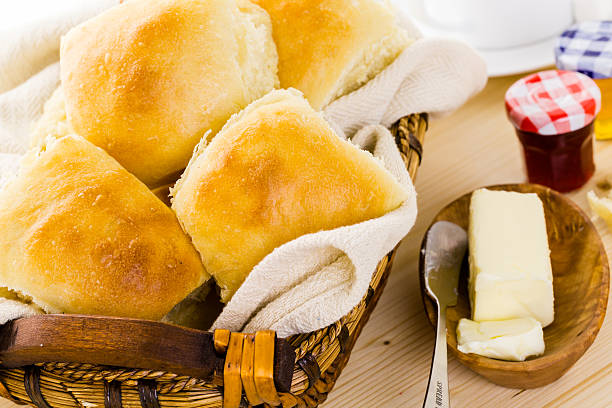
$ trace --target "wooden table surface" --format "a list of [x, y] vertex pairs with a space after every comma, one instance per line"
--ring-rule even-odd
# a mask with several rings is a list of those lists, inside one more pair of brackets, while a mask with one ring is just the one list
[[[424, 146], [424, 157], [416, 182], [420, 212], [416, 224], [400, 248], [387, 286], [375, 310], [357, 342], [349, 362], [323, 408], [360, 407], [422, 407], [434, 343], [434, 333], [425, 316], [419, 292], [418, 274], [418, 251], [425, 230], [436, 213], [448, 203], [463, 194], [476, 188], [494, 184], [522, 182], [526, 180], [519, 143], [505, 115], [503, 100], [506, 89], [520, 76], [491, 79], [485, 90], [452, 115], [431, 122]], [[462, 408], [494, 407], [498, 408], [523, 407], [612, 408], [612, 322], [608, 317], [592, 347], [559, 381], [545, 387], [530, 390], [508, 389], [490, 383], [457, 362], [453, 357], [449, 357], [449, 374], [451, 406]], [[612, 174], [612, 141], [595, 143], [596, 173], [585, 187], [568, 195], [590, 214], [585, 195], [600, 180]], [[595, 223], [609, 252], [612, 247], [612, 236], [603, 222], [598, 219]]]

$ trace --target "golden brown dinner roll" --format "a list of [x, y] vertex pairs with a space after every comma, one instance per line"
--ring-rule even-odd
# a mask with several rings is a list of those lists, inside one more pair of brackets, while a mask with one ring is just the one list
[[208, 146], [197, 149], [185, 172], [173, 190], [173, 209], [201, 255], [206, 270], [215, 278], [221, 289], [222, 300], [227, 302], [242, 283], [252, 268], [276, 247], [305, 234], [352, 224], [380, 216], [397, 207], [407, 198], [408, 193], [372, 155], [337, 136], [324, 119], [310, 107], [307, 101], [296, 90], [272, 92], [249, 106], [229, 121]]
[[26, 303], [30, 300], [45, 311], [161, 319], [172, 307], [209, 278], [192, 244], [181, 228], [173, 212], [167, 207], [144, 185], [106, 153], [79, 136], [50, 137], [39, 149], [31, 149], [24, 158], [18, 175], [0, 191], [0, 287], [6, 287]]
[[129, 171], [151, 187], [175, 180], [187, 164], [195, 146], [208, 129], [216, 133], [231, 115], [277, 86], [277, 56], [268, 15], [259, 7], [246, 0], [130, 0], [74, 28], [63, 38], [60, 55], [61, 77], [69, 120], [77, 133], [105, 150]]
[[381, 71], [397, 57], [410, 42], [406, 33], [396, 25], [394, 15], [382, 2], [374, 0], [253, 0], [269, 13], [272, 21], [273, 33], [279, 56], [279, 71], [280, 85], [284, 88], [293, 87], [302, 91], [315, 109], [320, 109], [335, 99], [358, 88]]

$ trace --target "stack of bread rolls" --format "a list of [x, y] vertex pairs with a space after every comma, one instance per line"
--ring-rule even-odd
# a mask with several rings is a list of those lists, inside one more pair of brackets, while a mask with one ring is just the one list
[[[390, 64], [411, 42], [386, 4], [371, 0], [129, 0], [72, 29], [62, 40], [60, 57], [61, 84], [45, 106], [42, 116], [32, 135], [32, 148], [24, 158], [19, 173], [0, 190], [0, 225], [5, 233], [0, 238], [0, 293], [46, 312], [125, 316], [159, 320], [190, 294], [199, 292], [213, 276], [223, 302], [228, 302], [255, 265], [276, 248], [302, 235], [352, 224], [383, 215], [400, 206], [409, 194], [372, 155], [338, 136], [316, 110], [363, 85]], [[166, 206], [154, 192], [166, 196], [171, 185], [172, 206]]]

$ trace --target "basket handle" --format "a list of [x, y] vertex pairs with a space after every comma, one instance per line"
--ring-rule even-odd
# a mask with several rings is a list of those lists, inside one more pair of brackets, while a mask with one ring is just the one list
[[[17, 319], [0, 326], [0, 363], [3, 367], [12, 368], [45, 362], [70, 362], [157, 370], [204, 379], [212, 379], [214, 383], [222, 385], [226, 378], [233, 378], [227, 374], [230, 352], [241, 360], [244, 339], [239, 349], [231, 344], [232, 338], [245, 338], [246, 334], [218, 331], [216, 336], [211, 333], [164, 323], [144, 320], [112, 317], [49, 314]], [[272, 371], [267, 373], [271, 383], [279, 392], [289, 392], [293, 375], [295, 352], [287, 340], [276, 338], [275, 333], [266, 331], [253, 334], [253, 373], [257, 374], [260, 369]], [[224, 347], [223, 336], [229, 339], [228, 345]]]

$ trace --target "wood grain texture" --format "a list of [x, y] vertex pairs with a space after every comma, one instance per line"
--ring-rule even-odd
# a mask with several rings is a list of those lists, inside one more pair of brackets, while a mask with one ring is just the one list
[[227, 408], [238, 408], [242, 398], [242, 383], [240, 373], [241, 370], [243, 342], [246, 335], [242, 333], [231, 333], [230, 340], [228, 347], [223, 374], [224, 380], [223, 406]]
[[[423, 161], [416, 184], [419, 204], [419, 215], [415, 226], [398, 251], [389, 281], [378, 305], [352, 351], [352, 356], [323, 408], [370, 407], [400, 408], [422, 406], [433, 348], [434, 334], [423, 310], [418, 277], [418, 261], [420, 244], [426, 230], [437, 213], [454, 199], [477, 188], [488, 185], [526, 182], [519, 142], [505, 114], [503, 99], [506, 90], [521, 75], [491, 79], [485, 90], [456, 112], [441, 119], [433, 118], [425, 140]], [[497, 408], [575, 408], [579, 407], [612, 408], [612, 356], [609, 351], [612, 344], [612, 324], [608, 316], [593, 344], [584, 355], [563, 377], [551, 384], [537, 389], [519, 390], [497, 386], [459, 363], [454, 356], [449, 356], [449, 373], [451, 404], [455, 407], [486, 408], [493, 406]], [[612, 142], [595, 141], [596, 174], [584, 187], [567, 195], [590, 215], [585, 195], [598, 182], [612, 174]], [[612, 246], [612, 236], [602, 220], [593, 219], [608, 252]]]
[[276, 406], [280, 404], [280, 400], [272, 378], [273, 368], [271, 364], [274, 350], [274, 344], [276, 336], [275, 332], [271, 331], [260, 331], [255, 334], [254, 355], [254, 380], [257, 391], [259, 395], [264, 402], [272, 406]]
[[[8, 368], [49, 361], [78, 362], [114, 366], [133, 367], [169, 371], [175, 373], [204, 379], [212, 378], [214, 372], [223, 372], [224, 358], [215, 352], [212, 333], [151, 321], [135, 319], [71, 315], [39, 315], [9, 322], [0, 329], [0, 359], [2, 366]], [[275, 339], [276, 343], [269, 351], [270, 363], [269, 371], [274, 373], [274, 383], [282, 392], [290, 389], [293, 372], [295, 355], [290, 345], [284, 339]], [[242, 353], [242, 341], [237, 352]]]
[[[604, 320], [609, 290], [609, 265], [604, 247], [595, 228], [585, 213], [566, 197], [545, 187], [529, 184], [511, 184], [486, 187], [490, 189], [538, 194], [544, 206], [551, 257], [555, 303], [555, 321], [544, 329], [546, 350], [544, 355], [521, 362], [511, 362], [492, 359], [473, 354], [464, 354], [458, 351], [456, 330], [460, 318], [470, 318], [470, 306], [467, 286], [469, 270], [465, 261], [460, 275], [458, 305], [447, 310], [447, 337], [449, 349], [460, 362], [496, 384], [511, 388], [537, 388], [557, 380], [579, 359], [593, 342]], [[443, 220], [452, 222], [468, 230], [471, 192], [459, 198], [441, 210], [431, 223]], [[419, 270], [423, 297], [430, 323], [435, 324], [437, 314], [433, 303], [424, 290], [424, 270]]]
[[259, 405], [264, 402], [259, 395], [255, 384], [254, 373], [254, 362], [255, 338], [253, 334], [249, 334], [244, 339], [240, 372], [241, 379], [247, 401], [252, 405]]

